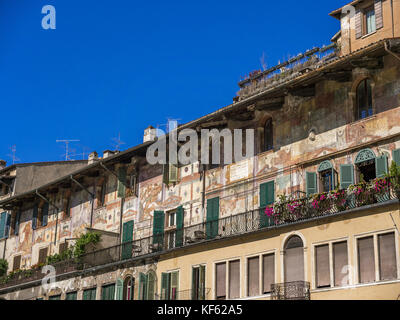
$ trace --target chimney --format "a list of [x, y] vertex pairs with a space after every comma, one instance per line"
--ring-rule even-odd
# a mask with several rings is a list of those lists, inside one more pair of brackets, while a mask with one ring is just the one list
[[6, 166], [6, 161], [5, 160], [1, 160], [0, 158], [0, 170], [4, 169]]
[[103, 152], [103, 159], [105, 159], [115, 154], [115, 152], [110, 150], [106, 150], [104, 151]]
[[143, 139], [143, 143], [153, 141], [157, 140], [156, 139], [156, 129], [154, 127], [150, 126], [146, 129], [145, 128]]
[[93, 151], [93, 152], [89, 154], [88, 160], [88, 164], [91, 164], [97, 161], [98, 161], [98, 153], [95, 151]]

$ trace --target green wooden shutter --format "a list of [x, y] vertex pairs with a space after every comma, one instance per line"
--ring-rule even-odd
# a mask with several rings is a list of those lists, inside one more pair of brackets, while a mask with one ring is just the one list
[[83, 291], [83, 300], [96, 300], [96, 288], [91, 288], [93, 289], [88, 289]]
[[170, 289], [170, 273], [162, 273], [161, 276], [161, 300], [169, 300], [170, 296], [169, 297]]
[[343, 189], [347, 189], [349, 186], [354, 184], [354, 166], [351, 164], [342, 164], [340, 167], [340, 188]]
[[19, 210], [16, 214], [15, 223], [14, 234], [17, 235], [19, 234], [19, 230], [20, 220], [21, 213]]
[[70, 292], [66, 294], [66, 300], [77, 300], [77, 292]]
[[154, 272], [149, 272], [147, 276], [147, 296], [146, 300], [154, 300], [155, 298], [155, 283], [156, 279], [154, 274], [152, 273]]
[[309, 196], [318, 193], [317, 190], [317, 174], [314, 172], [306, 172], [306, 188], [307, 196]]
[[265, 208], [275, 203], [275, 183], [276, 182], [272, 181], [266, 183], [260, 185], [260, 208], [259, 213], [260, 223], [259, 228], [264, 228], [273, 225], [274, 222], [272, 218], [268, 217], [265, 213]]
[[153, 244], [157, 244], [162, 247], [163, 247], [164, 237], [164, 227], [165, 215], [163, 211], [154, 211], [153, 222]]
[[120, 278], [118, 278], [116, 282], [116, 295], [115, 300], [123, 300], [123, 280]]
[[0, 220], [0, 239], [4, 238], [5, 236], [6, 221], [6, 217], [7, 213], [6, 212], [2, 212], [4, 213], [1, 213]]
[[205, 266], [200, 266], [199, 284], [199, 296], [198, 294], [199, 300], [205, 300]]
[[139, 275], [139, 300], [146, 300], [147, 294], [147, 277], [145, 274], [141, 273]]
[[176, 165], [170, 164], [169, 165], [169, 183], [176, 183], [178, 180], [178, 167]]
[[120, 167], [118, 171], [118, 197], [122, 198], [125, 197], [125, 188], [126, 180], [127, 168], [125, 167]]
[[184, 211], [182, 206], [181, 206], [177, 208], [176, 217], [176, 247], [179, 247], [183, 245], [183, 236], [184, 218]]
[[33, 209], [32, 224], [32, 229], [35, 230], [37, 226], [37, 222], [38, 210], [38, 206], [36, 203]]
[[47, 202], [43, 205], [42, 212], [42, 224], [40, 225], [44, 226], [47, 226], [48, 222], [49, 205]]
[[133, 235], [134, 221], [132, 220], [123, 224], [122, 251], [122, 260], [129, 259], [132, 257], [132, 248]]
[[400, 149], [395, 149], [397, 150], [393, 150], [392, 154], [392, 158], [395, 163], [400, 166]]
[[388, 158], [386, 155], [382, 155], [382, 156], [376, 158], [375, 164], [376, 170], [376, 177], [379, 178], [383, 177], [387, 174], [388, 170]]
[[6, 221], [5, 232], [4, 237], [8, 238], [9, 234], [10, 227], [11, 221], [11, 214], [9, 214], [7, 213], [6, 217]]
[[207, 206], [206, 227], [206, 234], [208, 239], [210, 239], [214, 238], [218, 235], [219, 211], [219, 197], [211, 199], [207, 199]]

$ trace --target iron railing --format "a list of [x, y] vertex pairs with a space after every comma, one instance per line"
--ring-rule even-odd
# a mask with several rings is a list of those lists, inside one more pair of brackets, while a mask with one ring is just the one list
[[291, 282], [276, 284], [271, 284], [271, 299], [274, 300], [310, 300], [310, 283], [303, 281], [294, 281], [296, 282]]
[[[346, 195], [344, 203], [338, 204], [333, 200], [325, 201], [323, 205], [315, 207], [310, 197], [295, 200], [300, 205], [290, 214], [269, 217], [265, 213], [265, 208], [261, 208], [212, 221], [209, 221], [160, 234], [135, 240], [85, 254], [81, 258], [62, 262], [55, 265], [57, 275], [79, 270], [85, 270], [93, 267], [122, 262], [153, 254], [159, 254], [177, 248], [217, 239], [221, 239], [276, 227], [330, 215], [373, 204], [386, 202], [400, 197], [399, 190], [393, 190], [391, 184], [384, 193], [376, 194], [369, 193], [365, 196]], [[29, 276], [18, 275], [5, 282], [0, 280], [0, 289], [26, 282], [42, 279], [45, 275], [39, 270], [33, 270]], [[293, 202], [279, 204], [284, 207]]]

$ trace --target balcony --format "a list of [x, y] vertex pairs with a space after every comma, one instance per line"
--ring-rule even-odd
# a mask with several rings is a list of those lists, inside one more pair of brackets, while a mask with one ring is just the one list
[[[112, 266], [148, 257], [155, 256], [176, 249], [246, 234], [282, 227], [314, 220], [339, 214], [345, 214], [359, 208], [382, 204], [399, 199], [400, 191], [397, 183], [390, 183], [390, 178], [384, 178], [369, 184], [353, 186], [346, 190], [342, 190], [326, 194], [321, 194], [310, 197], [296, 198], [281, 197], [273, 206], [266, 208], [261, 208], [213, 221], [209, 221], [175, 230], [175, 234], [172, 238], [165, 233], [139, 239], [89, 253], [78, 259], [61, 262], [54, 265], [57, 276], [108, 266]], [[30, 282], [38, 282], [45, 276], [40, 269], [35, 270], [28, 270], [0, 279], [0, 290]], [[278, 295], [282, 290], [279, 286]], [[288, 288], [282, 292], [288, 292]]]
[[290, 282], [278, 284], [271, 284], [271, 299], [274, 300], [310, 300], [310, 283], [303, 281], [298, 281], [294, 282]]

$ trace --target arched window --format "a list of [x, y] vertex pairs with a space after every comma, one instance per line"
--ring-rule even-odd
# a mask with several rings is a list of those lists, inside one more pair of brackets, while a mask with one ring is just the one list
[[271, 118], [267, 120], [264, 127], [264, 137], [263, 152], [268, 151], [273, 149], [273, 127], [272, 120]]
[[361, 82], [357, 88], [357, 118], [359, 119], [363, 119], [373, 115], [372, 100], [372, 96], [371, 81], [370, 79], [366, 79], [362, 81]]
[[336, 185], [336, 173], [330, 161], [323, 161], [318, 168], [319, 177], [320, 181], [320, 191], [324, 192], [328, 192], [335, 189]]
[[304, 254], [303, 241], [299, 236], [295, 235], [288, 239], [285, 246], [284, 257], [284, 278], [286, 283], [287, 282], [304, 281]]
[[355, 165], [357, 169], [358, 181], [364, 180], [365, 182], [369, 182], [377, 177], [376, 170], [376, 156], [374, 152], [370, 149], [364, 149], [359, 152], [356, 157], [355, 161]]
[[131, 276], [129, 276], [125, 278], [123, 286], [123, 300], [133, 300], [134, 298], [134, 278]]

